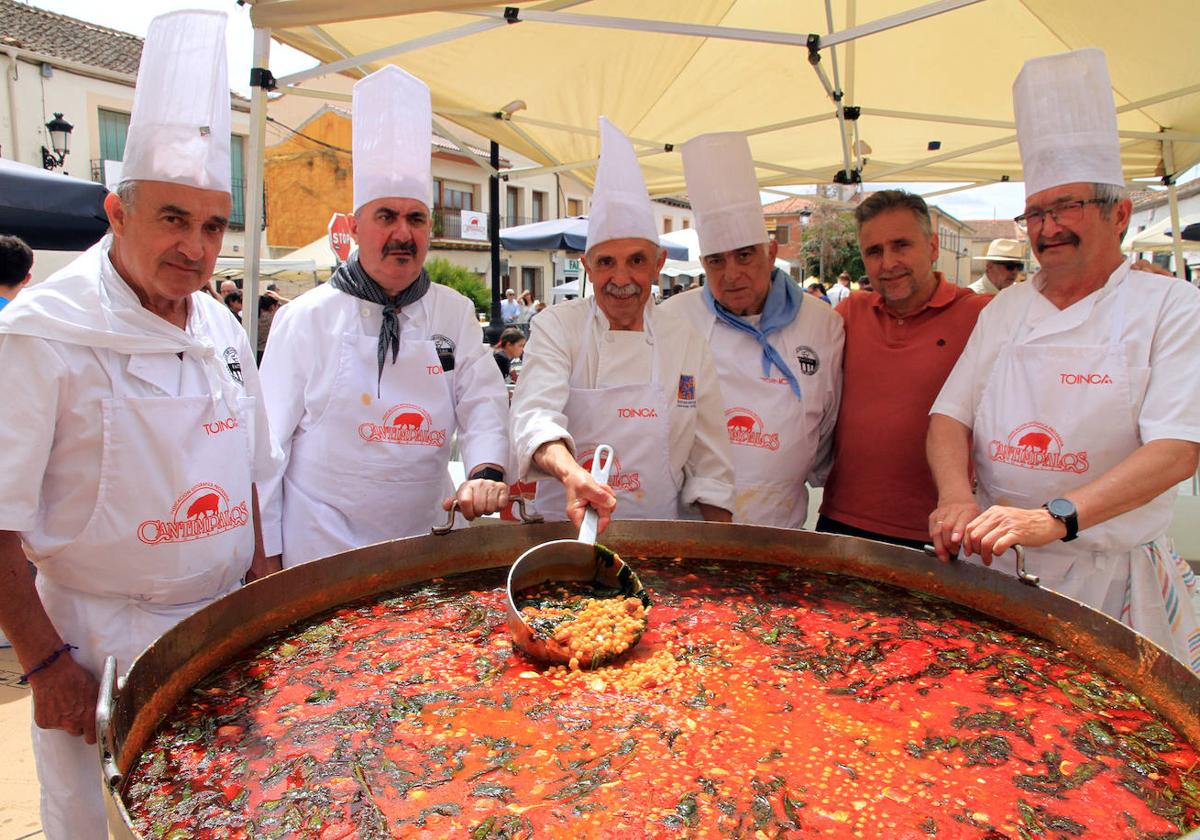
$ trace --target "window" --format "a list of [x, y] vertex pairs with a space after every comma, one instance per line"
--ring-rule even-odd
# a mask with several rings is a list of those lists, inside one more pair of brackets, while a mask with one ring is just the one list
[[780, 244], [788, 244], [790, 240], [790, 225], [786, 224], [777, 224], [773, 232], [774, 233], [775, 241]]
[[474, 210], [474, 185], [450, 181], [442, 181], [442, 207], [449, 209]]
[[687, 217], [682, 220], [682, 229], [686, 230], [690, 228], [690, 221]]
[[506, 189], [506, 207], [505, 226], [514, 226], [522, 223], [521, 212], [521, 189], [509, 185]]
[[663, 222], [663, 233], [668, 233], [672, 232], [673, 228], [673, 221], [672, 217], [664, 217]]
[[567, 201], [568, 215], [572, 217], [582, 216], [583, 214], [582, 200], [569, 198]]
[[99, 109], [98, 116], [100, 160], [122, 161], [130, 119], [130, 115], [125, 113]]
[[231, 182], [232, 208], [229, 222], [232, 227], [245, 228], [245, 190], [246, 182], [244, 172], [244, 147], [245, 137], [236, 134], [231, 136]]
[[546, 220], [547, 194], [546, 192], [533, 191], [531, 196], [532, 198], [532, 220], [536, 222]]

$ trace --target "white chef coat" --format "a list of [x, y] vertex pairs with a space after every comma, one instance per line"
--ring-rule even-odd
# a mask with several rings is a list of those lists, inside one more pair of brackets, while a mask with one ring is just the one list
[[[561, 438], [575, 455], [575, 445], [563, 413], [574, 374], [581, 387], [596, 388], [648, 383], [652, 374], [646, 367], [651, 354], [645, 353], [646, 364], [632, 366], [612, 352], [618, 338], [597, 306], [594, 315], [590, 299], [579, 299], [550, 306], [531, 321], [531, 335], [525, 350], [522, 373], [513, 396], [511, 418], [515, 465], [522, 482], [549, 479], [531, 463], [533, 454], [541, 445]], [[648, 302], [645, 317], [650, 320], [661, 383], [667, 394], [670, 464], [680, 487], [680, 507], [686, 510], [697, 501], [734, 511], [734, 477], [717, 374], [707, 343], [683, 320]], [[588, 317], [594, 317], [589, 339], [583, 347]]]
[[[318, 425], [332, 399], [362, 404], [365, 421], [382, 424], [390, 405], [380, 404], [374, 377], [357, 393], [333, 393], [338, 374], [337, 358], [346, 336], [377, 339], [382, 321], [382, 306], [353, 297], [327, 284], [304, 294], [281, 309], [273, 323], [262, 365], [265, 400], [273, 439], [283, 454], [283, 470], [259, 489], [264, 521], [264, 546], [268, 555], [281, 553], [284, 547], [281, 533], [283, 478], [296, 441]], [[418, 303], [404, 307], [398, 314], [401, 340], [433, 341], [446, 350], [453, 345], [454, 369], [441, 376], [450, 392], [457, 420], [459, 450], [467, 470], [482, 463], [508, 463], [507, 392], [470, 301], [452, 289], [435, 283]], [[374, 345], [370, 345], [372, 370], [376, 369]], [[365, 536], [361, 546], [377, 540]], [[446, 429], [447, 441], [455, 429]], [[390, 353], [383, 364], [392, 365]]]
[[[254, 541], [248, 485], [275, 472], [253, 355], [245, 335], [229, 310], [206, 295], [193, 294], [185, 332], [148, 313], [110, 264], [107, 238], [39, 287], [25, 293], [0, 324], [0, 387], [6, 395], [4, 424], [0, 424], [0, 529], [20, 532], [25, 551], [40, 568], [37, 586], [44, 607], [64, 640], [79, 647], [72, 657], [98, 679], [105, 655], [115, 655], [122, 673], [145, 647], [181, 619], [235, 587], [249, 564]], [[67, 733], [35, 728], [32, 734], [42, 793], [42, 824], [49, 838], [106, 837], [103, 799], [96, 774], [96, 748]], [[208, 568], [204, 545], [210, 541], [220, 558]], [[174, 526], [187, 535], [181, 541], [163, 537]], [[144, 465], [148, 472], [141, 479], [130, 465]], [[160, 557], [165, 578], [153, 574]]]
[[[673, 296], [662, 305], [663, 310], [685, 317], [703, 337], [707, 337], [721, 383], [727, 418], [742, 408], [751, 412], [748, 416], [761, 418], [766, 441], [787, 454], [786, 459], [776, 458], [772, 450], [730, 442], [739, 497], [734, 521], [782, 527], [802, 527], [807, 515], [808, 493], [805, 481], [821, 487], [832, 463], [832, 437], [840, 401], [844, 328], [842, 318], [830, 307], [813, 305], [803, 297], [796, 318], [787, 326], [771, 334], [769, 340], [788, 365], [800, 384], [801, 398], [797, 399], [786, 380], [775, 367], [766, 377], [762, 373], [762, 346], [750, 335], [719, 321], [706, 305], [701, 288]], [[774, 486], [790, 498], [771, 501], [767, 487]]]
[[969, 284], [968, 288], [977, 294], [985, 294], [994, 295], [998, 294], [1000, 290], [993, 285], [986, 273], [984, 273], [975, 281]]
[[[1047, 500], [1091, 481], [1138, 446], [1160, 438], [1200, 442], [1200, 361], [1195, 354], [1200, 316], [1200, 291], [1185, 283], [1131, 270], [1127, 260], [1111, 275], [1103, 288], [1061, 311], [1041, 294], [1041, 279], [1007, 289], [983, 313], [963, 353], [931, 410], [969, 425], [975, 433], [974, 460], [990, 459], [979, 472], [978, 498], [981, 505], [1012, 503], [1027, 507], [1038, 502], [1022, 497], [1019, 485], [1023, 469]], [[1028, 550], [1032, 571], [1045, 575], [1052, 587], [1113, 615], [1189, 661], [1188, 641], [1171, 643], [1182, 625], [1185, 637], [1195, 634], [1196, 619], [1183, 569], [1172, 561], [1161, 539], [1170, 524], [1174, 487], [1150, 503], [1081, 532], [1077, 540]], [[1039, 405], [996, 416], [1006, 401], [988, 390], [1010, 382], [1036, 397]], [[1128, 426], [1128, 451], [1112, 452], [1112, 430]], [[1004, 467], [1007, 462], [1022, 464], [1026, 448], [1047, 467]], [[1071, 360], [1076, 347], [1096, 348], [1086, 359]], [[1092, 423], [1077, 415], [1091, 406], [1101, 417]], [[1113, 413], [1113, 405], [1129, 407], [1125, 418]], [[994, 486], [993, 472], [1012, 487]]]

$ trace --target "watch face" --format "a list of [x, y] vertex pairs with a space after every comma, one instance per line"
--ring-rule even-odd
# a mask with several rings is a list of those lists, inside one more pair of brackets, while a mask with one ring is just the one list
[[1074, 504], [1069, 500], [1062, 498], [1057, 498], [1050, 501], [1047, 505], [1049, 512], [1056, 517], [1068, 517], [1076, 514], [1076, 510]]

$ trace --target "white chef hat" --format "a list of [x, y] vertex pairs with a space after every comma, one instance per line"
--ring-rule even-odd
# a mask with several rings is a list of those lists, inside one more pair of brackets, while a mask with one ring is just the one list
[[1112, 85], [1103, 51], [1094, 47], [1028, 60], [1013, 85], [1014, 112], [1027, 196], [1064, 184], [1084, 182], [1124, 185]]
[[352, 89], [354, 211], [374, 200], [387, 197], [411, 198], [433, 207], [433, 183], [431, 167], [432, 111], [429, 89], [422, 81], [393, 65], [388, 65], [356, 82]]
[[688, 195], [694, 214], [701, 255], [705, 256], [763, 243], [769, 240], [748, 141], [743, 134], [734, 131], [701, 135], [685, 142], [681, 150]]
[[587, 245], [588, 249], [607, 241], [624, 238], [648, 239], [658, 245], [658, 236], [652, 206], [647, 192], [639, 163], [631, 143], [617, 127], [602, 116], [599, 118], [601, 150], [590, 214], [588, 218]]
[[143, 48], [121, 170], [121, 181], [146, 180], [163, 181], [212, 190], [231, 192], [231, 124], [225, 36], [227, 16], [223, 12], [190, 10], [164, 14], [152, 19]]

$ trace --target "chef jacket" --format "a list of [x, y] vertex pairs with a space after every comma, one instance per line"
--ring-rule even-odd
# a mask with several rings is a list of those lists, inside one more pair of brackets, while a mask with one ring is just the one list
[[[807, 509], [806, 481], [813, 486], [822, 486], [832, 464], [832, 440], [841, 394], [844, 329], [842, 318], [830, 307], [814, 306], [803, 300], [793, 321], [785, 327], [770, 334], [769, 343], [780, 353], [799, 383], [802, 395], [798, 400], [784, 381], [763, 382], [765, 378], [779, 379], [782, 375], [774, 366], [764, 378], [761, 374], [762, 347], [754, 337], [720, 322], [707, 306], [701, 288], [671, 297], [661, 305], [665, 311], [686, 317], [700, 335], [709, 338], [710, 347], [722, 348], [714, 360], [722, 379], [722, 390], [727, 400], [727, 414], [734, 409], [734, 390], [749, 396], [761, 389], [764, 396], [780, 388], [787, 391], [786, 406], [796, 408], [788, 428], [771, 429], [775, 434], [802, 435], [807, 439], [791, 451], [802, 456], [777, 465], [776, 481], [794, 483], [795, 520], [803, 523]], [[745, 382], [734, 359], [721, 357], [736, 354], [741, 362], [753, 358], [753, 368], [761, 373], [759, 380]], [[749, 448], [733, 444], [731, 448], [736, 474], [739, 470], [739, 459]], [[738, 383], [727, 382], [727, 376], [738, 376]], [[738, 485], [755, 482], [744, 482], [738, 474]], [[749, 520], [751, 524], [777, 524], [761, 522]]]
[[[0, 530], [19, 531], [34, 562], [58, 552], [82, 532], [97, 502], [103, 449], [102, 401], [115, 397], [110, 367], [126, 396], [145, 398], [209, 396], [213, 387], [201, 361], [189, 355], [172, 352], [126, 354], [110, 349], [19, 334], [0, 334], [0, 394], [4, 394], [4, 422], [0, 424]], [[227, 306], [198, 291], [190, 296], [186, 336], [211, 343], [226, 372], [223, 385], [236, 397], [256, 397], [252, 435], [252, 479], [261, 485], [278, 471], [269, 438], [258, 373], [246, 335]], [[45, 282], [28, 290], [7, 309], [4, 318], [36, 303], [39, 288], [59, 288], [80, 299], [80, 316], [92, 318], [92, 329], [104, 329], [125, 312], [142, 313], [142, 307], [135, 293], [114, 270], [108, 256], [108, 237]], [[138, 336], [124, 335], [121, 341], [138, 341]], [[105, 301], [103, 308], [92, 300], [98, 296]]]
[[[1124, 314], [1123, 342], [1134, 378], [1134, 402], [1128, 408], [1137, 421], [1143, 443], [1164, 438], [1200, 442], [1200, 356], [1196, 331], [1200, 320], [1200, 293], [1187, 283], [1130, 268], [1127, 260], [1111, 275], [1105, 286], [1062, 311], [1042, 295], [1040, 279], [1008, 287], [983, 309], [973, 333], [930, 411], [951, 417], [972, 428], [982, 394], [1002, 346], [1014, 339], [1030, 344], [1063, 345], [1100, 345], [1108, 343], [1120, 286], [1133, 283], [1132, 293], [1119, 296], [1132, 309]], [[1093, 381], [1093, 371], [1055, 371], [1065, 384], [1081, 388], [1104, 387], [1103, 381]]]
[[[383, 306], [354, 297], [326, 284], [283, 306], [274, 320], [263, 362], [264, 395], [272, 436], [282, 453], [281, 468], [270, 481], [259, 487], [264, 529], [264, 547], [268, 556], [282, 553], [282, 481], [294, 439], [316, 425], [327, 405], [334, 399], [374, 402], [376, 391], [334, 395], [338, 351], [346, 334], [377, 337], [381, 327]], [[402, 308], [397, 314], [402, 339], [433, 340], [452, 384], [459, 433], [458, 448], [467, 470], [483, 462], [504, 465], [508, 463], [507, 394], [488, 346], [483, 343], [481, 329], [471, 302], [448, 287], [433, 283], [421, 301]], [[383, 364], [391, 364], [390, 353]]]
[[[606, 317], [589, 299], [578, 299], [550, 306], [531, 321], [531, 334], [525, 349], [522, 372], [513, 397], [511, 412], [512, 436], [517, 475], [524, 482], [550, 479], [531, 462], [534, 452], [546, 442], [562, 439], [575, 455], [575, 445], [563, 413], [574, 372], [582, 387], [598, 388], [651, 382], [651, 372], [642, 366], [621, 363], [603, 352], [615, 341]], [[649, 303], [645, 312], [654, 340], [654, 350], [660, 366], [659, 381], [667, 393], [670, 466], [681, 477], [679, 503], [684, 508], [699, 502], [734, 511], [734, 476], [717, 373], [706, 343], [686, 321]], [[589, 345], [581, 346], [589, 317], [594, 317]]]

